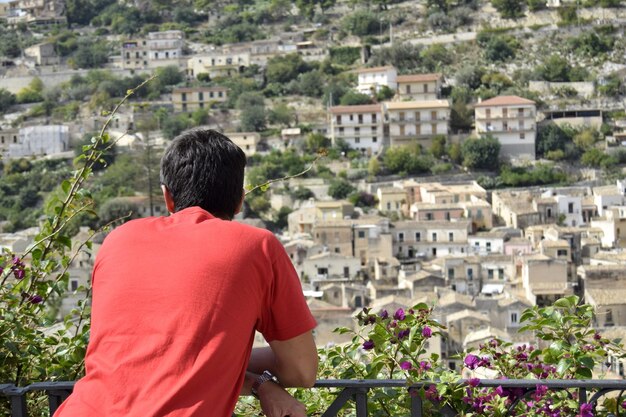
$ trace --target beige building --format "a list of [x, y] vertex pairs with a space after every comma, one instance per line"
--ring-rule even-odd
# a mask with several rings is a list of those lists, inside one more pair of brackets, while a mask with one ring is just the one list
[[121, 66], [125, 69], [139, 69], [152, 68], [169, 65], [178, 65], [180, 60], [183, 56], [183, 49], [185, 44], [183, 31], [178, 30], [171, 30], [159, 32], [150, 32], [147, 37], [127, 40], [122, 43], [121, 52]]
[[251, 60], [250, 52], [228, 52], [216, 51], [211, 53], [200, 55], [195, 55], [188, 59], [187, 64], [188, 76], [195, 77], [202, 73], [209, 74], [209, 78], [224, 77], [229, 77], [241, 73], [246, 68], [250, 66]]
[[376, 194], [378, 201], [378, 210], [387, 213], [395, 213], [399, 215], [402, 213], [402, 207], [406, 202], [407, 199], [406, 192], [403, 188], [393, 187], [382, 187], [377, 189]]
[[315, 286], [331, 280], [354, 280], [360, 272], [361, 268], [361, 264], [358, 258], [348, 255], [344, 255], [331, 252], [323, 252], [323, 253], [310, 256], [304, 260], [301, 267], [300, 276], [307, 277], [308, 281]]
[[416, 143], [428, 146], [433, 136], [440, 135], [447, 136], [449, 132], [450, 104], [448, 100], [429, 100], [427, 101], [415, 101], [387, 102], [383, 104], [387, 117], [389, 128], [389, 137], [391, 146], [398, 146]]
[[329, 108], [329, 128], [330, 136], [333, 146], [339, 140], [343, 140], [353, 149], [359, 150], [368, 154], [375, 154], [381, 151], [383, 146], [384, 132], [383, 128], [384, 124], [384, 120], [381, 104], [374, 104], [372, 105], [338, 106]]
[[19, 144], [19, 129], [14, 128], [8, 129], [4, 129], [0, 128], [0, 152], [2, 153], [1, 158], [7, 155], [11, 144]]
[[60, 62], [60, 58], [56, 52], [54, 44], [50, 42], [46, 42], [38, 44], [28, 47], [23, 51], [26, 56], [34, 59], [37, 65], [41, 66], [52, 65], [58, 65]]
[[[326, 201], [316, 201], [312, 199], [303, 204], [302, 206], [288, 215], [288, 227], [289, 233], [293, 236], [303, 233], [313, 234], [313, 228], [317, 221], [337, 221], [337, 228], [345, 226], [340, 221], [350, 217], [354, 211], [354, 206], [346, 200]], [[334, 242], [338, 245], [342, 242], [350, 241], [350, 235], [335, 236], [333, 232], [333, 236], [339, 239]], [[347, 248], [342, 251], [334, 248], [329, 245], [329, 250], [338, 253], [348, 253]], [[320, 244], [326, 244], [324, 241]]]
[[516, 96], [499, 96], [484, 101], [475, 105], [475, 117], [476, 135], [480, 137], [489, 134], [498, 139], [501, 145], [500, 156], [517, 159], [535, 159], [536, 115], [536, 105], [534, 101]]
[[223, 134], [232, 140], [231, 141], [242, 149], [247, 156], [254, 155], [259, 149], [259, 145], [261, 141], [261, 135], [257, 132], [231, 132]]
[[26, 23], [36, 25], [52, 25], [57, 24], [62, 25], [67, 23], [65, 8], [65, 2], [62, 0], [14, 0], [6, 3], [5, 10], [5, 17], [9, 25], [16, 25], [20, 23]]
[[414, 74], [412, 75], [401, 75], [397, 76], [397, 95], [400, 100], [411, 100], [422, 101], [435, 100], [439, 99], [443, 80], [442, 74]]
[[565, 260], [558, 260], [542, 254], [522, 256], [522, 283], [525, 293], [525, 297], [535, 305], [545, 306], [551, 304], [556, 300], [572, 293], [570, 286], [568, 284], [568, 262]]
[[175, 111], [180, 112], [191, 112], [203, 108], [209, 108], [212, 104], [225, 102], [228, 98], [228, 89], [224, 87], [189, 87], [185, 88], [173, 88], [171, 99]]

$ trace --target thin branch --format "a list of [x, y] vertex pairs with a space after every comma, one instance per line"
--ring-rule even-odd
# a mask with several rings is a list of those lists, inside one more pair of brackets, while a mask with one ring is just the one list
[[285, 176], [280, 178], [271, 179], [263, 183], [257, 185], [250, 189], [245, 192], [245, 195], [247, 195], [258, 189], [265, 188], [273, 183], [285, 181], [294, 178], [304, 175], [312, 169], [321, 158], [327, 156], [327, 150], [320, 150], [317, 155], [315, 159], [311, 162], [310, 166], [305, 169], [297, 174]]

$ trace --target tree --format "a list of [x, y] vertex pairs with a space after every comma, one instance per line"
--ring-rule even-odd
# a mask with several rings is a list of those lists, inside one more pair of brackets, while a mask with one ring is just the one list
[[508, 42], [506, 38], [499, 36], [493, 36], [487, 43], [485, 50], [485, 57], [489, 60], [493, 62], [502, 62], [515, 57], [515, 49], [511, 45], [512, 42]]
[[573, 139], [574, 144], [581, 150], [584, 151], [588, 150], [593, 147], [595, 143], [599, 136], [597, 131], [589, 128], [581, 131], [574, 136]]
[[547, 1], [545, 0], [527, 0], [527, 4], [530, 11], [536, 11], [540, 10], [545, 9], [547, 5]]
[[270, 124], [277, 124], [286, 126], [290, 126], [294, 119], [295, 113], [293, 108], [284, 103], [279, 103], [272, 108], [268, 115], [268, 120]]
[[328, 193], [332, 198], [337, 199], [343, 199], [356, 190], [347, 180], [340, 178], [331, 181], [329, 186]]
[[269, 59], [267, 64], [265, 73], [268, 83], [272, 83], [285, 84], [292, 80], [294, 80], [301, 74], [310, 71], [309, 65], [303, 60], [302, 56], [296, 53], [292, 53], [284, 56], [276, 56]]
[[314, 152], [318, 152], [319, 150], [328, 148], [331, 144], [330, 139], [320, 133], [309, 133], [306, 139], [305, 144], [305, 149], [309, 152], [313, 153]]
[[323, 96], [323, 89], [325, 82], [324, 75], [319, 71], [318, 70], [307, 72], [298, 76], [298, 89], [299, 93], [305, 96], [317, 98]]
[[14, 104], [16, 103], [16, 98], [14, 94], [3, 88], [0, 88], [0, 114], [4, 113], [7, 110]]
[[375, 66], [393, 65], [399, 72], [405, 72], [420, 71], [422, 68], [422, 59], [420, 53], [422, 49], [421, 47], [408, 43], [396, 43], [389, 47], [382, 47], [373, 51], [373, 55], [370, 59], [369, 64]]
[[368, 165], [368, 174], [373, 176], [377, 176], [380, 173], [381, 169], [381, 165], [377, 157], [373, 157], [369, 160]]
[[314, 193], [309, 189], [304, 187], [300, 186], [293, 193], [293, 197], [298, 200], [308, 200], [315, 197]]
[[373, 195], [369, 193], [363, 191], [359, 191], [351, 194], [348, 199], [354, 206], [363, 208], [376, 206], [378, 203], [378, 199]]
[[542, 64], [535, 69], [538, 77], [543, 80], [553, 82], [565, 82], [570, 81], [570, 73], [572, 68], [566, 59], [555, 54], [553, 54]]
[[85, 68], [99, 68], [108, 62], [109, 48], [104, 41], [96, 41], [89, 38], [80, 39], [77, 44], [76, 49], [68, 61], [69, 65], [76, 69]]
[[523, 3], [518, 0], [491, 0], [492, 5], [493, 5], [503, 18], [512, 19], [523, 15], [522, 10], [522, 5]]
[[379, 102], [387, 101], [393, 98], [396, 92], [384, 84], [377, 93], [376, 96], [376, 100]]
[[431, 154], [435, 157], [439, 159], [446, 154], [446, 135], [437, 135], [432, 138], [432, 143], [430, 149]]
[[252, 106], [241, 110], [240, 119], [240, 126], [243, 131], [262, 131], [265, 129], [267, 116], [266, 111], [264, 106]]
[[479, 138], [470, 138], [465, 141], [461, 148], [463, 159], [463, 165], [469, 168], [479, 169], [496, 170], [499, 165], [499, 152], [501, 146], [499, 140], [490, 135]]
[[341, 105], [358, 105], [371, 104], [372, 100], [370, 96], [365, 94], [359, 93], [353, 90], [349, 90], [341, 97], [340, 102]]
[[357, 10], [357, 11], [345, 17], [342, 22], [342, 27], [349, 33], [355, 36], [360, 36], [375, 35], [379, 34], [382, 26], [386, 27], [387, 23], [381, 22], [377, 16], [368, 10]]
[[418, 145], [412, 145], [408, 146], [401, 146], [388, 148], [383, 156], [383, 164], [389, 171], [395, 174], [405, 175], [406, 174], [418, 174], [428, 172], [433, 164], [432, 157], [422, 154], [421, 149]]
[[564, 129], [553, 123], [539, 127], [536, 142], [536, 150], [538, 155], [545, 156], [549, 153], [559, 150], [564, 151], [567, 143], [572, 142], [573, 135], [568, 132], [572, 129]]

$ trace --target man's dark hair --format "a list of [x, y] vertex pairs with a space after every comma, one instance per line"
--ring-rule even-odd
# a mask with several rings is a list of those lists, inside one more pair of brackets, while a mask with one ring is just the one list
[[175, 205], [175, 212], [193, 206], [198, 206], [217, 217], [225, 219], [232, 219], [240, 202], [243, 190], [244, 170], [246, 163], [245, 153], [227, 137], [213, 130], [203, 129], [192, 129], [183, 133], [174, 139], [162, 157], [160, 174], [161, 182], [171, 192]]

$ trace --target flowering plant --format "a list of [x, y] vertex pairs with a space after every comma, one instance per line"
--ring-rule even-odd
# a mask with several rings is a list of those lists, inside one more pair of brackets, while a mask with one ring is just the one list
[[[446, 332], [446, 328], [433, 318], [433, 308], [421, 303], [407, 310], [401, 308], [391, 313], [385, 310], [375, 313], [370, 309], [363, 309], [356, 317], [357, 329], [339, 328], [335, 332], [353, 335], [349, 343], [320, 350], [320, 378], [337, 379], [404, 379], [407, 384], [405, 388], [374, 388], [368, 398], [368, 408], [373, 416], [409, 415], [411, 397], [418, 396], [423, 400], [422, 413], [426, 416], [446, 416], [455, 415], [469, 417], [516, 416], [535, 417], [582, 417], [623, 415], [626, 408], [626, 398], [606, 396], [596, 403], [579, 402], [573, 389], [547, 389], [549, 379], [588, 379], [603, 373], [607, 356], [624, 357], [624, 351], [619, 341], [610, 341], [592, 328], [593, 310], [589, 305], [580, 304], [578, 297], [571, 296], [556, 301], [553, 306], [529, 308], [521, 315], [522, 329], [534, 344], [515, 344], [497, 339], [492, 339], [472, 350], [459, 354], [457, 358], [470, 378], [462, 380], [462, 374], [449, 369], [436, 351]], [[326, 409], [336, 394], [318, 390], [304, 390], [295, 393], [308, 407], [309, 415], [316, 415]], [[506, 379], [537, 380], [534, 389], [507, 387]], [[340, 415], [350, 415], [353, 411], [346, 406]], [[488, 374], [489, 381], [476, 377]]]

